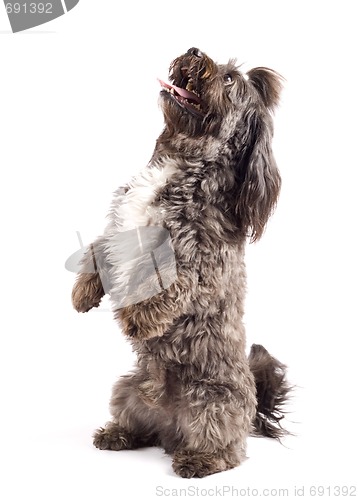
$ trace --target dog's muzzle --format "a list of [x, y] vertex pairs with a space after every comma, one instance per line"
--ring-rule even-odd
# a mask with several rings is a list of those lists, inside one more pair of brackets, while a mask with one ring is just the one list
[[196, 47], [192, 47], [183, 55], [174, 60], [171, 66], [171, 72], [170, 76], [171, 84], [166, 83], [161, 80], [159, 80], [164, 92], [181, 107], [185, 109], [195, 116], [200, 117], [204, 115], [205, 104], [202, 93], [205, 80], [212, 76], [215, 66], [213, 61]]
[[195, 56], [199, 58], [203, 57], [203, 53], [198, 48], [192, 47], [187, 51], [187, 55], [190, 55]]
[[[184, 78], [189, 75], [193, 80], [197, 77], [197, 83], [199, 79], [206, 79], [212, 76], [213, 70], [215, 65], [213, 61], [205, 54], [199, 49], [195, 47], [191, 47], [187, 52], [182, 58], [183, 59], [180, 70]], [[180, 62], [180, 58], [176, 61]]]

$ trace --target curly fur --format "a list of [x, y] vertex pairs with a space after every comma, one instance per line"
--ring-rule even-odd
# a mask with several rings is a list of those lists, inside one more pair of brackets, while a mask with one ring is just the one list
[[254, 430], [256, 435], [279, 439], [288, 433], [281, 425], [281, 421], [284, 417], [284, 407], [291, 389], [286, 380], [286, 367], [267, 352], [264, 346], [253, 344], [248, 358], [250, 369], [253, 374], [255, 379], [257, 403], [257, 408], [254, 422]]
[[[134, 372], [121, 378], [114, 386], [111, 402], [112, 421], [95, 433], [94, 443], [97, 448], [115, 450], [161, 445], [173, 458], [173, 469], [182, 477], [201, 477], [238, 466], [245, 457], [246, 439], [251, 432], [276, 438], [282, 435], [280, 408], [285, 401], [288, 389], [285, 379], [284, 367], [259, 346], [254, 346], [248, 359], [245, 353], [245, 331], [243, 321], [246, 280], [244, 253], [247, 238], [258, 241], [275, 206], [282, 182], [271, 149], [273, 131], [272, 112], [278, 103], [282, 77], [268, 68], [255, 68], [244, 77], [233, 61], [221, 66], [197, 49], [193, 48], [174, 60], [170, 68], [170, 84], [162, 83], [161, 102], [165, 123], [149, 165], [125, 187], [116, 192], [108, 226], [84, 257], [72, 295], [74, 307], [82, 312], [98, 305], [100, 298], [107, 290], [110, 294], [115, 317], [126, 336], [130, 339], [138, 359]], [[118, 239], [124, 231], [143, 226], [161, 226], [169, 232], [176, 261], [176, 275], [174, 280], [170, 267], [163, 271], [170, 285], [159, 289], [152, 297], [142, 300], [135, 293], [122, 299], [132, 273], [141, 275], [141, 288], [154, 279], [141, 274], [141, 264], [124, 264]], [[88, 274], [95, 257], [96, 269]]]

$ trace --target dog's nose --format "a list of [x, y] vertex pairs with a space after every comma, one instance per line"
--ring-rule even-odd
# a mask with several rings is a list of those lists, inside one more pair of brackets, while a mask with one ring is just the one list
[[193, 55], [199, 58], [203, 57], [203, 53], [197, 48], [195, 47], [191, 47], [187, 52], [188, 55]]

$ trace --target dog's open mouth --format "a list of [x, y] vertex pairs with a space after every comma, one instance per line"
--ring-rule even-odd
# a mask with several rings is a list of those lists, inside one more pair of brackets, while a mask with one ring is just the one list
[[190, 78], [185, 89], [177, 86], [166, 83], [159, 79], [159, 82], [162, 87], [163, 91], [168, 93], [170, 97], [176, 101], [181, 107], [183, 107], [192, 113], [201, 116], [203, 115], [202, 106], [202, 101], [195, 91], [193, 89], [193, 84]]

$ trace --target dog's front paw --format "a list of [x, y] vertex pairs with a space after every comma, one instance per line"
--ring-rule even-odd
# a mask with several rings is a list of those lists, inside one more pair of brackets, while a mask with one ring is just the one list
[[98, 276], [94, 274], [91, 278], [89, 275], [81, 275], [74, 285], [72, 292], [72, 302], [73, 306], [77, 312], [87, 312], [94, 307], [98, 307], [100, 303], [102, 297], [104, 293], [102, 285], [100, 280]]
[[159, 327], [150, 329], [149, 327], [139, 327], [133, 324], [125, 329], [124, 330], [127, 335], [131, 338], [137, 340], [149, 340], [149, 339], [162, 336], [164, 332], [164, 329]]
[[142, 341], [161, 336], [165, 333], [165, 328], [162, 323], [149, 320], [149, 316], [134, 305], [117, 311], [115, 316], [119, 321], [121, 327], [125, 335], [132, 339]]

